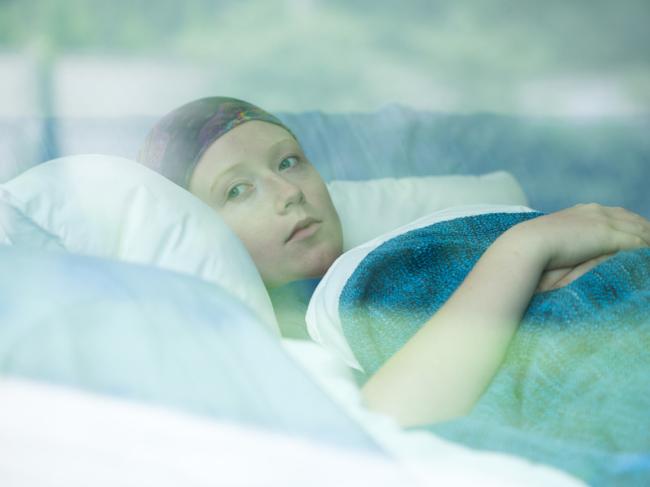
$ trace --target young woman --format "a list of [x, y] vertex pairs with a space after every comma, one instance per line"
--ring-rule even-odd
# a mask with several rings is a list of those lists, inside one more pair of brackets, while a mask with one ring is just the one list
[[[564, 286], [619, 250], [650, 246], [650, 221], [623, 209], [589, 204], [534, 218], [512, 226], [493, 242], [445, 304], [427, 320], [417, 333], [366, 382], [361, 390], [369, 408], [391, 415], [404, 425], [428, 424], [467, 414], [492, 379], [534, 293]], [[276, 117], [240, 99], [213, 97], [190, 102], [162, 118], [150, 132], [138, 160], [187, 189], [217, 211], [245, 244], [271, 293], [277, 310], [285, 309], [290, 298], [282, 291], [290, 283], [321, 277], [342, 251], [341, 224], [324, 182], [304, 154], [297, 139]], [[298, 334], [295, 327], [284, 332]], [[279, 322], [297, 320], [280, 317]]]

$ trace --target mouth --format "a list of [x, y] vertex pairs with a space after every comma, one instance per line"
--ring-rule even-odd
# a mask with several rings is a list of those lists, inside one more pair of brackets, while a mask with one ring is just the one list
[[321, 221], [308, 217], [297, 222], [293, 228], [289, 236], [285, 241], [285, 243], [294, 242], [306, 239], [310, 237], [317, 232], [321, 225]]

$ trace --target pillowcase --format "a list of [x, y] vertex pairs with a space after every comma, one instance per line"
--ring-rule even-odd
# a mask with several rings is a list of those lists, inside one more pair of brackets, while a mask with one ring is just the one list
[[0, 244], [10, 245], [25, 246], [41, 249], [48, 249], [65, 251], [65, 248], [56, 236], [47, 232], [33, 221], [27, 217], [17, 208], [20, 204], [13, 195], [9, 193], [6, 189], [0, 186]]
[[145, 166], [124, 158], [102, 155], [77, 155], [49, 161], [29, 170], [0, 187], [2, 238], [16, 245], [48, 248], [59, 247], [71, 252], [151, 265], [196, 276], [223, 287], [254, 310], [262, 321], [277, 332], [278, 328], [268, 294], [253, 262], [243, 245], [213, 210], [191, 194]]
[[339, 297], [347, 281], [364, 258], [373, 250], [389, 239], [412, 230], [437, 223], [467, 216], [498, 212], [527, 212], [533, 210], [524, 206], [500, 205], [466, 205], [450, 208], [433, 213], [378, 237], [345, 253], [336, 260], [322, 279], [313, 294], [308, 306], [306, 317], [307, 329], [311, 338], [341, 358], [348, 366], [363, 371], [348, 344], [343, 331], [339, 313]]
[[332, 181], [328, 185], [331, 197], [340, 217], [343, 229], [344, 241], [344, 249], [347, 250], [435, 211], [454, 206], [473, 204], [490, 204], [529, 205], [526, 196], [518, 181], [509, 172], [499, 171], [480, 176], [468, 175], [459, 175], [377, 179], [365, 181]]

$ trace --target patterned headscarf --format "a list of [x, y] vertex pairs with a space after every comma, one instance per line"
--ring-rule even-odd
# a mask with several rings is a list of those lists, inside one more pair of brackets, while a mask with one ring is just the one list
[[225, 97], [209, 97], [190, 102], [174, 110], [158, 121], [148, 134], [138, 156], [138, 161], [161, 174], [184, 188], [188, 189], [191, 176], [196, 165], [209, 146], [217, 139], [230, 130], [248, 121], [255, 120], [264, 121], [278, 125], [291, 132], [279, 119], [256, 106], [241, 100]]

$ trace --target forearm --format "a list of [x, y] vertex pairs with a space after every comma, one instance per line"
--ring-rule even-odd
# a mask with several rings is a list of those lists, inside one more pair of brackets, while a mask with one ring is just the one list
[[367, 406], [371, 409], [391, 415], [403, 425], [410, 425], [436, 422], [467, 414], [490, 382], [504, 357], [507, 347], [536, 288], [547, 261], [546, 256], [531, 242], [522, 241], [522, 236], [515, 227], [504, 234], [490, 246], [461, 285], [445, 304], [363, 387], [362, 392]]
[[539, 283], [535, 292], [544, 292], [564, 287], [580, 277], [604, 261], [611, 257], [614, 253], [609, 253], [586, 261], [574, 266], [545, 271], [542, 275]]

